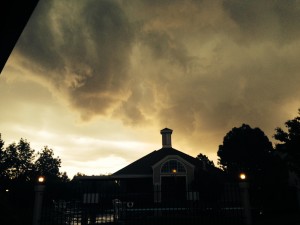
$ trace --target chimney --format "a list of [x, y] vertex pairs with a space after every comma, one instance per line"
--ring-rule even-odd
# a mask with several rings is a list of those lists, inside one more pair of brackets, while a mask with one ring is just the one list
[[168, 128], [165, 128], [160, 131], [160, 132], [162, 136], [162, 147], [165, 148], [171, 148], [172, 146], [171, 139], [171, 135], [173, 131], [174, 130], [172, 130]]

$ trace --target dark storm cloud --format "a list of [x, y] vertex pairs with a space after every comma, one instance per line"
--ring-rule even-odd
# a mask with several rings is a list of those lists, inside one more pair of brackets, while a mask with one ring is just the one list
[[257, 39], [257, 41], [261, 41], [264, 39], [269, 39], [276, 40], [280, 42], [280, 44], [285, 44], [287, 41], [296, 40], [300, 37], [300, 26], [299, 22], [300, 16], [299, 0], [281, 1], [245, 1], [229, 0], [224, 2], [224, 7], [229, 13], [231, 17], [238, 25], [242, 31], [242, 39]]
[[[230, 129], [243, 123], [249, 123], [267, 130], [268, 134], [274, 130], [281, 116], [291, 102], [297, 102], [300, 93], [297, 85], [300, 81], [297, 59], [300, 55], [299, 42], [299, 2], [293, 1], [285, 5], [286, 1], [186, 1], [185, 4], [174, 2], [167, 5], [148, 5], [143, 15], [144, 23], [139, 36], [139, 53], [143, 51], [142, 58], [143, 69], [137, 69], [147, 81], [147, 96], [154, 96], [154, 100], [146, 104], [156, 105], [151, 113], [158, 118], [161, 124], [168, 124], [183, 135], [194, 133], [206, 133], [222, 131], [224, 135]], [[136, 99], [134, 103], [139, 111], [143, 111], [147, 106], [143, 100]]]
[[59, 91], [64, 99], [86, 119], [96, 115], [108, 115], [119, 118], [124, 122], [131, 125], [151, 124], [167, 125], [188, 137], [191, 133], [200, 136], [209, 133], [221, 133], [225, 135], [232, 127], [245, 123], [265, 129], [270, 132], [280, 125], [276, 123], [290, 103], [299, 103], [300, 92], [298, 86], [300, 81], [299, 70], [300, 46], [299, 37], [300, 1], [237, 1], [233, 0], [215, 1], [208, 0], [198, 1], [102, 1], [41, 1], [29, 24], [21, 38], [17, 50], [27, 61], [27, 65], [35, 69], [37, 74]]
[[80, 110], [84, 118], [87, 118], [94, 114], [100, 113], [105, 113], [107, 109], [123, 98], [123, 86], [128, 82], [128, 56], [133, 37], [130, 25], [127, 20], [126, 16], [116, 1], [79, 1], [74, 4], [74, 2], [64, 1], [41, 1], [28, 26], [21, 38], [18, 50], [28, 61], [27, 65], [38, 71], [38, 75], [43, 77], [44, 80], [51, 82], [53, 86], [68, 98], [72, 106]]

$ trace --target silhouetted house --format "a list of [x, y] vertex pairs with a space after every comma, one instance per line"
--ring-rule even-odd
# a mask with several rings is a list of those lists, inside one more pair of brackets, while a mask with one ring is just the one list
[[195, 174], [201, 166], [199, 160], [173, 148], [171, 140], [172, 130], [167, 128], [161, 130], [162, 140], [162, 148], [154, 151], [147, 155], [139, 159], [113, 174], [114, 177], [122, 179], [126, 178], [126, 182], [123, 182], [129, 192], [135, 192], [143, 190], [146, 191], [153, 191], [158, 192], [154, 201], [159, 201], [163, 198], [162, 193], [170, 193], [170, 198], [175, 195], [179, 198], [185, 198], [186, 194], [195, 179]]
[[162, 148], [154, 151], [137, 160], [109, 176], [91, 176], [80, 178], [87, 180], [99, 180], [110, 179], [115, 181], [120, 187], [120, 191], [126, 193], [143, 194], [148, 193], [153, 202], [158, 202], [174, 199], [179, 200], [199, 200], [199, 190], [205, 188], [209, 188], [213, 185], [215, 185], [221, 174], [221, 171], [214, 166], [208, 165], [198, 159], [173, 148], [171, 137], [173, 131], [169, 128], [161, 129], [162, 141]]

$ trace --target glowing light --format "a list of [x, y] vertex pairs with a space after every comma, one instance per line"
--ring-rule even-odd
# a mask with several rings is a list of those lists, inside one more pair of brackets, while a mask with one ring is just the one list
[[241, 180], [245, 180], [246, 178], [246, 174], [245, 173], [241, 173], [239, 177], [240, 177]]
[[176, 169], [172, 169], [172, 173], [176, 173], [178, 171]]
[[9, 189], [4, 190], [7, 192], [9, 192]]
[[39, 183], [43, 183], [45, 180], [46, 179], [42, 176], [41, 175], [38, 179], [38, 180]]

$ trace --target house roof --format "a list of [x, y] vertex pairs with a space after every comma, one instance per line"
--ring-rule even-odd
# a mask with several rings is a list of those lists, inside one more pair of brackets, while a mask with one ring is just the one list
[[141, 158], [137, 160], [125, 167], [121, 169], [113, 174], [111, 175], [152, 175], [152, 166], [156, 163], [164, 158], [169, 155], [175, 155], [179, 156], [188, 162], [196, 166], [200, 166], [201, 164], [200, 160], [197, 159], [180, 151], [170, 147], [171, 148], [162, 148], [158, 150], [156, 150]]

